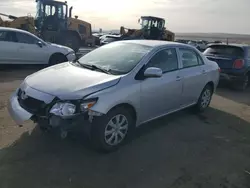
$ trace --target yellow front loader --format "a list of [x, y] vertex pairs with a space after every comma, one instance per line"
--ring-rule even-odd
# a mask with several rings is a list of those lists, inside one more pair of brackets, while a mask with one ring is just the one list
[[[1, 13], [0, 14], [0, 26], [5, 27], [9, 27], [26, 30], [40, 37], [44, 40], [50, 42], [67, 46], [73, 49], [77, 52], [81, 46], [95, 46], [95, 39], [92, 32], [91, 24], [85, 21], [78, 19], [78, 16], [72, 17], [72, 11], [73, 7], [68, 8], [67, 2], [56, 1], [52, 0], [36, 0], [37, 6], [37, 12], [35, 18], [28, 16], [18, 17]], [[7, 17], [9, 20], [4, 22], [1, 16]]]
[[10, 20], [6, 21], [5, 21], [0, 17], [0, 27], [8, 27], [20, 29], [28, 31], [34, 34], [36, 34], [34, 19], [33, 17], [29, 16], [18, 17], [10, 15], [5, 15], [7, 14], [0, 13], [0, 16], [7, 17]]
[[175, 34], [172, 32], [168, 30], [166, 30], [165, 25], [165, 20], [162, 18], [155, 17], [151, 16], [141, 16], [141, 18], [137, 21], [140, 23], [141, 27], [140, 29], [132, 29], [126, 28], [122, 26], [120, 29], [120, 33], [122, 38], [126, 40], [133, 39], [140, 39], [159, 40], [174, 41], [175, 39]]

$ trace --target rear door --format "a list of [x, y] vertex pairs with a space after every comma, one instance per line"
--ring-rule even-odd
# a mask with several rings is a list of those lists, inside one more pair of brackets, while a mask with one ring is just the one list
[[208, 59], [216, 62], [219, 66], [221, 70], [225, 70], [232, 69], [234, 64], [235, 60], [240, 59], [244, 59], [244, 49], [240, 47], [227, 45], [223, 45], [219, 44], [221, 45], [212, 45], [207, 48], [204, 52], [204, 54]]
[[18, 47], [17, 40], [15, 36], [15, 33], [11, 31], [5, 30], [0, 30], [0, 64], [18, 64], [18, 59], [16, 55]]
[[178, 53], [179, 51], [179, 56], [181, 64], [180, 75], [180, 77], [183, 81], [183, 85], [181, 101], [181, 106], [183, 107], [196, 103], [199, 97], [199, 96], [205, 85], [207, 72], [206, 71], [204, 63], [202, 59], [198, 53], [194, 50], [189, 48], [179, 48]]

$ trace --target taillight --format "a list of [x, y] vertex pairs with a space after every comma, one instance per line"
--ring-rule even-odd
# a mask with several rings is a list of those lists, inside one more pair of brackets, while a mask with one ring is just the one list
[[218, 68], [218, 72], [221, 72], [221, 70], [219, 66]]
[[244, 60], [242, 59], [238, 59], [234, 61], [233, 68], [240, 69], [244, 66]]

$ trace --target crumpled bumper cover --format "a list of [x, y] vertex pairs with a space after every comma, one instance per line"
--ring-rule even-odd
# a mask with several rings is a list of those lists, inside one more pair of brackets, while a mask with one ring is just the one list
[[32, 114], [28, 112], [20, 106], [19, 101], [18, 103], [18, 98], [16, 94], [16, 92], [12, 94], [8, 103], [8, 109], [9, 113], [12, 118], [18, 125], [22, 125], [22, 123], [28, 120], [32, 117], [33, 114]]

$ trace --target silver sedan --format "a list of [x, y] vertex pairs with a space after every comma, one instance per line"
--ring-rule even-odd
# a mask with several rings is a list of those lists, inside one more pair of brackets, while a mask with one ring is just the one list
[[30, 119], [37, 123], [42, 130], [56, 128], [61, 131], [61, 136], [65, 137], [68, 131], [76, 126], [81, 126], [86, 129], [95, 147], [105, 151], [111, 151], [117, 149], [122, 143], [128, 139], [133, 132], [135, 127], [152, 120], [183, 109], [192, 106], [198, 111], [202, 111], [208, 107], [219, 80], [219, 68], [216, 63], [207, 59], [196, 49], [188, 45], [178, 43], [162, 41], [138, 40], [130, 40], [111, 43], [94, 50], [82, 57], [77, 61], [64, 63], [47, 68], [28, 76], [10, 98], [9, 107], [9, 111], [12, 117], [18, 124], [22, 124], [26, 120]]

